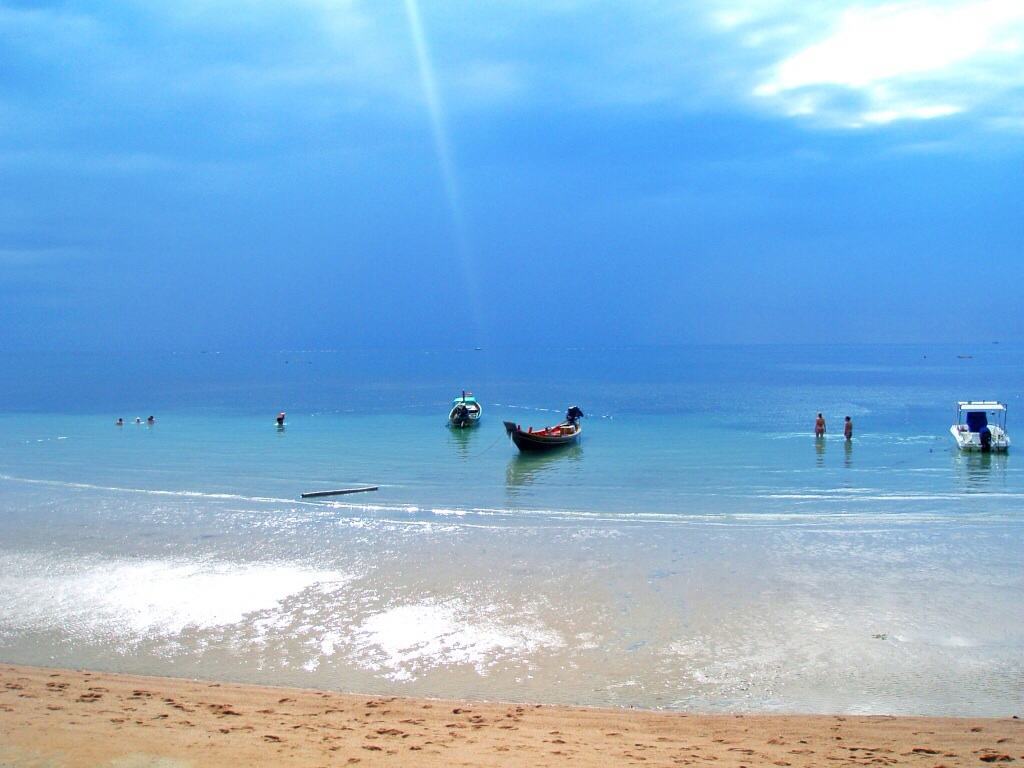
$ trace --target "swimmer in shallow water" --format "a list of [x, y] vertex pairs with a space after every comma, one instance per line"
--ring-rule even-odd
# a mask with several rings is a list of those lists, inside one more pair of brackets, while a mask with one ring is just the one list
[[150, 415], [146, 420], [148, 425], [152, 425], [156, 422], [154, 416]]
[[116, 420], [115, 425], [120, 427], [124, 425], [124, 419], [120, 417]]
[[286, 414], [283, 411], [278, 414], [276, 418], [276, 422], [279, 427], [284, 426]]
[[814, 430], [816, 438], [824, 437], [826, 430], [826, 424], [822, 413], [819, 412], [815, 421], [815, 425]]

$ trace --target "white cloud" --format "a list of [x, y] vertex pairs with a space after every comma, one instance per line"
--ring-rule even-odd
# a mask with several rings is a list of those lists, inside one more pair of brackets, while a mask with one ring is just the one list
[[772, 78], [757, 89], [760, 94], [769, 95], [806, 86], [824, 84], [863, 88], [879, 81], [938, 72], [949, 72], [953, 66], [990, 50], [1010, 50], [1007, 23], [1024, 20], [1024, 3], [1009, 4], [1003, 0], [987, 0], [952, 8], [939, 9], [919, 4], [889, 5], [871, 9], [853, 8], [842, 13], [834, 32], [825, 39], [790, 56], [778, 65]]
[[[1011, 131], [1024, 124], [1024, 0], [941, 0], [873, 3], [869, 0], [801, 4], [791, 0], [663, 0], [615, 4], [577, 0], [529, 6], [454, 0], [426, 5], [423, 20], [434, 57], [439, 90], [454, 121], [463, 113], [546, 106], [690, 112], [768, 112], [798, 119], [810, 126], [880, 127], [907, 121], [937, 121], [954, 116]], [[290, 0], [268, 5], [251, 0], [189, 1], [170, 5], [108, 4], [84, 12], [11, 10], [0, 1], [0, 36], [11, 40], [10, 57], [43, 77], [0, 101], [0, 151], [59, 153], [62, 139], [86, 131], [104, 165], [117, 158], [126, 170], [146, 170], [179, 150], [165, 137], [188, 134], [211, 153], [290, 135], [324, 150], [329, 136], [348, 147], [354, 139], [346, 127], [361, 120], [413, 120], [423, 116], [423, 96], [402, 4], [381, 4], [363, 0]], [[131, 125], [135, 135], [154, 140], [113, 147], [122, 127]]]
[[818, 38], [778, 60], [753, 90], [755, 96], [788, 115], [813, 116], [855, 127], [870, 124], [885, 124], [908, 119], [934, 119], [967, 112], [1012, 88], [1024, 86], [1024, 3], [1019, 0], [970, 0], [953, 3], [918, 2], [840, 9]]
[[931, 119], [950, 116], [960, 113], [962, 108], [951, 105], [933, 105], [935, 106], [892, 108], [863, 113], [863, 122], [875, 124], [887, 124], [898, 120], [913, 119]]

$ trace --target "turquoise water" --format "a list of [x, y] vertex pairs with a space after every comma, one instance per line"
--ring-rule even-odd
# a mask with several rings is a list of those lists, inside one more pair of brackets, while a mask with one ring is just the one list
[[[1024, 580], [1024, 477], [1014, 456], [958, 455], [948, 432], [956, 399], [996, 398], [1008, 402], [1011, 439], [1024, 378], [1024, 348], [990, 344], [968, 347], [732, 347], [599, 350], [208, 353], [204, 354], [13, 356], [0, 374], [0, 578], [0, 659], [371, 691], [697, 709], [1006, 714], [1024, 704], [1024, 614], [1019, 597]], [[551, 456], [521, 457], [503, 435], [502, 420], [540, 427], [557, 421], [571, 402], [587, 411], [582, 444]], [[473, 389], [486, 409], [480, 427], [455, 433], [444, 425], [450, 399], [464, 388]], [[301, 491], [362, 484], [380, 485], [379, 492], [314, 502], [299, 501]], [[821, 442], [810, 436], [816, 412], [825, 412], [831, 433]], [[854, 418], [856, 437], [849, 445], [840, 435], [843, 415]], [[282, 408], [289, 413], [283, 432], [272, 421]], [[154, 426], [130, 423], [153, 413]]]

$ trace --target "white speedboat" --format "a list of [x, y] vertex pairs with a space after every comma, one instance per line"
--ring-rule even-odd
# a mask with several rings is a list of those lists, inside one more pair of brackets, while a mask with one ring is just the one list
[[997, 401], [960, 401], [957, 405], [956, 423], [951, 426], [950, 431], [961, 451], [998, 452], [1005, 452], [1009, 449], [1010, 441], [1005, 429], [1007, 405]]

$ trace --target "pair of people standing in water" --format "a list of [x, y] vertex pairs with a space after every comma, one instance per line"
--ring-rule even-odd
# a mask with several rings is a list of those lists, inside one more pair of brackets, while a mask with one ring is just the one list
[[[815, 422], [814, 430], [816, 438], [823, 438], [826, 432], [826, 423], [822, 413], [818, 412]], [[850, 416], [846, 416], [844, 423], [844, 436], [847, 441], [852, 440], [853, 434], [853, 424]]]

